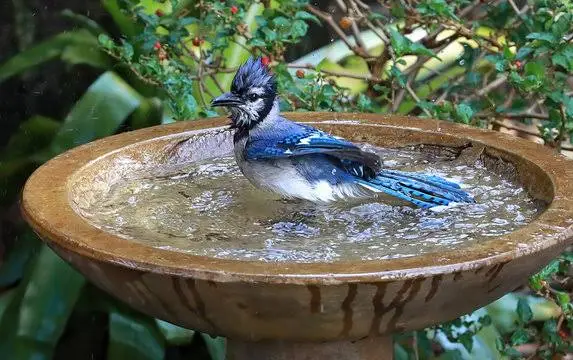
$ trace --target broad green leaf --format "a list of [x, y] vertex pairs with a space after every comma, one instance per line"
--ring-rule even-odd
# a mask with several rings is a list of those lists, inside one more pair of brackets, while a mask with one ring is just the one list
[[122, 79], [113, 72], [106, 72], [99, 77], [75, 105], [67, 116], [61, 128], [55, 136], [51, 145], [52, 155], [58, 154], [75, 146], [89, 142], [99, 138], [114, 134], [134, 110], [141, 105], [143, 98]]
[[204, 333], [200, 333], [206, 345], [209, 354], [212, 360], [225, 360], [226, 348], [226, 339], [222, 337], [212, 337], [209, 335]]
[[74, 46], [68, 46], [63, 49], [61, 56], [61, 60], [68, 64], [73, 65], [82, 64], [89, 65], [95, 68], [107, 69], [111, 67], [110, 57], [99, 49], [97, 46], [92, 45], [86, 46], [76, 45]]
[[64, 9], [61, 13], [63, 16], [68, 18], [77, 24], [80, 25], [87, 30], [91, 32], [94, 36], [98, 36], [100, 34], [105, 34], [106, 32], [97, 22], [86, 16], [81, 14], [76, 13], [69, 9]]
[[[37, 115], [21, 123], [17, 131], [12, 135], [7, 144], [0, 154], [0, 160], [15, 159], [21, 157], [29, 156], [33, 152], [38, 151], [49, 145], [53, 137], [61, 126], [60, 122], [49, 118]], [[0, 167], [3, 165], [0, 162]]]
[[31, 229], [27, 228], [16, 237], [13, 246], [8, 253], [6, 258], [0, 267], [0, 288], [5, 288], [12, 285], [22, 278], [26, 266], [36, 250], [40, 247], [41, 243]]
[[153, 320], [141, 315], [129, 312], [121, 312], [117, 310], [111, 310], [109, 316], [109, 342], [107, 354], [107, 360], [114, 360], [135, 359], [142, 360], [159, 360], [163, 359], [165, 354], [164, 345], [164, 341]]
[[195, 331], [183, 328], [165, 321], [154, 319], [160, 331], [163, 335], [165, 339], [168, 344], [177, 346], [186, 345], [190, 344], [193, 338]]
[[11, 302], [14, 298], [17, 293], [17, 291], [15, 288], [8, 290], [3, 290], [0, 294], [0, 323], [1, 323], [5, 313], [6, 313], [7, 308], [8, 309]]
[[79, 296], [85, 281], [84, 277], [53, 252], [49, 247], [43, 244], [29, 279], [25, 284], [25, 291], [20, 306], [20, 314], [19, 321], [15, 330], [18, 336], [34, 339], [50, 345], [55, 346], [65, 327], [66, 322]]
[[18, 295], [10, 304], [9, 312], [4, 317], [0, 326], [0, 354], [14, 354], [14, 358], [24, 360], [31, 359], [50, 359], [56, 345], [65, 328], [68, 319], [80, 294], [85, 281], [83, 277], [60, 258], [47, 246], [43, 245], [36, 258], [18, 289]]
[[86, 47], [90, 46], [97, 47], [97, 40], [92, 34], [85, 30], [79, 30], [59, 34], [21, 52], [0, 65], [0, 83], [5, 80], [13, 76], [24, 72], [34, 67], [51, 60], [60, 57], [64, 51], [69, 46], [82, 46]]

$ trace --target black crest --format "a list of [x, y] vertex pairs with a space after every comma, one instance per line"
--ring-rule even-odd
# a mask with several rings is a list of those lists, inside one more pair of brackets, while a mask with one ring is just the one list
[[271, 74], [268, 68], [262, 63], [261, 58], [256, 58], [250, 57], [238, 70], [231, 85], [231, 92], [238, 94], [241, 94], [245, 92], [250, 88], [262, 88], [265, 90], [265, 94], [269, 97], [275, 97], [277, 90], [276, 80], [273, 74]]

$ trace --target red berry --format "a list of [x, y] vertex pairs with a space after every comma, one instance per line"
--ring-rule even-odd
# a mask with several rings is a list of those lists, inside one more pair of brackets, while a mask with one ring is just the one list
[[232, 6], [230, 9], [231, 12], [234, 16], [238, 11], [239, 10], [237, 6]]
[[161, 49], [161, 45], [159, 41], [156, 41], [153, 47], [155, 50], [159, 50]]
[[515, 66], [519, 69], [521, 69], [523, 65], [523, 64], [520, 60], [516, 60], [514, 63]]
[[192, 42], [194, 46], [200, 46], [203, 41], [198, 37], [195, 37]]
[[304, 78], [305, 74], [305, 72], [301, 69], [300, 69], [296, 71], [296, 76], [301, 79]]
[[155, 12], [155, 14], [159, 17], [161, 17], [165, 15], [163, 11], [161, 9], [157, 9]]
[[270, 61], [269, 57], [265, 56], [264, 55], [261, 59], [261, 63], [265, 66], [268, 66], [270, 62]]

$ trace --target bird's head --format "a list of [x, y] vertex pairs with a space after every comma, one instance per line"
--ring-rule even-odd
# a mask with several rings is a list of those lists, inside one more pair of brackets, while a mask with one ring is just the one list
[[233, 80], [231, 87], [231, 91], [223, 94], [212, 101], [211, 106], [225, 106], [229, 108], [231, 112], [231, 119], [233, 123], [233, 127], [250, 130], [256, 125], [264, 120], [270, 112], [273, 107], [277, 93], [277, 85], [274, 77], [260, 59], [251, 57], [239, 68]]

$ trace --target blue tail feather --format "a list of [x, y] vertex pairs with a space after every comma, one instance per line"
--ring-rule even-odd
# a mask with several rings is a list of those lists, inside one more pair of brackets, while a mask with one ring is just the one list
[[429, 175], [418, 173], [410, 173], [393, 170], [383, 170], [375, 178], [368, 180], [360, 180], [359, 184], [373, 190], [383, 192], [414, 204], [423, 208], [428, 208], [440, 205], [447, 205], [453, 202], [473, 203], [474, 199], [457, 184], [434, 175]]

